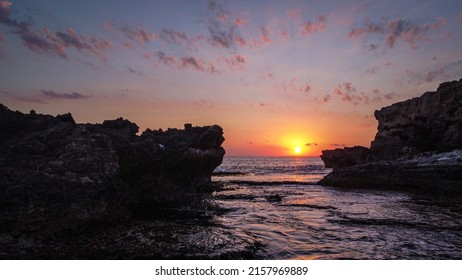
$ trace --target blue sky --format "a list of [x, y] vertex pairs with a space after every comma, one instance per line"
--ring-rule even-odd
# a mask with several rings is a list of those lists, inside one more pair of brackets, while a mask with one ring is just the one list
[[356, 144], [369, 145], [376, 130], [376, 122], [372, 116], [375, 109], [436, 89], [440, 82], [462, 78], [462, 2], [455, 1], [131, 1], [0, 1], [0, 102], [13, 109], [27, 111], [33, 108], [40, 112], [54, 114], [71, 111], [78, 122], [101, 122], [106, 119], [122, 116], [138, 123], [142, 128], [179, 127], [188, 121], [196, 125], [219, 124], [225, 128], [227, 154], [288, 155], [295, 145], [302, 145], [306, 155], [315, 155], [325, 148]]

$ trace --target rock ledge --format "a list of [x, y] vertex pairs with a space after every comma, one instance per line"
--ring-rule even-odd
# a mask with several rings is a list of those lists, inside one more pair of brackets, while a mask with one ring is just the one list
[[319, 182], [319, 184], [343, 187], [386, 188], [403, 189], [426, 190], [441, 192], [462, 192], [462, 131], [462, 80], [442, 83], [435, 92], [428, 92], [419, 97], [414, 98], [385, 107], [375, 112], [375, 116], [378, 121], [378, 131], [369, 148], [356, 146], [357, 147], [323, 151], [321, 157], [327, 167], [333, 168], [332, 172]]

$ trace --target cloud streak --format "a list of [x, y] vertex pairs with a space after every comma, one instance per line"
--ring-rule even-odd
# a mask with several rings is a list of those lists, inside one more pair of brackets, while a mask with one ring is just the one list
[[372, 89], [372, 91], [368, 93], [363, 91], [359, 91], [355, 88], [351, 82], [344, 82], [333, 89], [333, 94], [338, 97], [345, 102], [352, 103], [353, 105], [374, 103], [378, 103], [384, 99], [391, 100], [399, 96], [395, 93], [390, 93], [384, 94], [378, 89]]
[[129, 27], [125, 26], [126, 27], [119, 27], [118, 29], [129, 39], [134, 41], [140, 45], [143, 46], [147, 43], [151, 42], [155, 40], [156, 36], [145, 29], [141, 27], [140, 27], [133, 29]]
[[300, 33], [302, 35], [307, 35], [323, 31], [326, 29], [327, 16], [326, 15], [322, 15], [318, 17], [317, 22], [308, 21], [303, 24]]
[[239, 27], [243, 26], [246, 22], [242, 19], [231, 20], [229, 16], [230, 12], [226, 11], [222, 6], [214, 1], [208, 1], [208, 17], [206, 21], [207, 28], [209, 33], [208, 41], [212, 46], [224, 48], [235, 48], [239, 46], [245, 46], [248, 42], [235, 30]]
[[72, 48], [85, 55], [92, 55], [96, 57], [101, 61], [105, 61], [105, 52], [111, 48], [111, 43], [103, 38], [87, 35], [78, 35], [72, 28], [68, 28], [65, 32], [54, 32], [47, 28], [40, 30], [34, 28], [32, 19], [25, 21], [18, 21], [11, 16], [11, 7], [12, 3], [8, 1], [2, 1], [0, 4], [0, 23], [8, 28], [11, 33], [17, 35], [20, 39], [24, 46], [33, 51], [40, 54], [52, 55], [56, 55], [61, 58], [68, 59], [67, 51]]
[[[353, 39], [362, 38], [369, 35], [369, 36], [374, 35], [380, 38], [387, 48], [394, 48], [399, 41], [403, 41], [413, 48], [417, 48], [417, 43], [423, 41], [430, 40], [429, 33], [432, 31], [441, 32], [448, 23], [447, 19], [439, 17], [433, 24], [426, 23], [419, 25], [403, 19], [394, 19], [377, 23], [371, 21], [367, 18], [364, 22], [361, 27], [355, 28], [350, 31], [347, 36], [348, 38]], [[368, 44], [369, 49], [374, 50], [379, 47], [379, 44]]]
[[66, 93], [59, 93], [52, 90], [41, 90], [41, 96], [46, 98], [53, 99], [66, 99], [75, 100], [86, 99], [90, 97], [90, 96], [76, 92]]

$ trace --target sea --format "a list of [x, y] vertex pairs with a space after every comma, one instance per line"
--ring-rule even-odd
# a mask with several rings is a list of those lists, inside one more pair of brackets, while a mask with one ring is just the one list
[[[252, 246], [253, 250], [251, 258], [266, 259], [462, 259], [462, 197], [456, 196], [417, 193], [372, 189], [345, 189], [316, 185], [318, 181], [330, 172], [319, 157], [236, 157], [226, 156], [220, 166], [215, 169], [212, 180], [222, 188], [214, 192], [210, 200], [219, 211], [210, 220], [213, 224], [226, 231], [227, 239], [232, 236], [238, 247]], [[206, 238], [214, 238], [212, 233]], [[201, 240], [206, 243], [211, 241]]]

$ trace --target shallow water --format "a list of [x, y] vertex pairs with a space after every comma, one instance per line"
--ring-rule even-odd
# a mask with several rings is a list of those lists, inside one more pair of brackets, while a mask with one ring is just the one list
[[257, 258], [274, 259], [445, 259], [462, 259], [462, 198], [453, 196], [448, 197], [392, 191], [349, 190], [313, 185], [329, 172], [319, 158], [260, 158], [226, 157], [222, 165], [216, 171], [218, 175], [213, 177], [213, 181], [226, 183], [224, 190], [214, 193], [215, 201], [220, 209], [225, 209], [224, 213], [215, 217], [213, 222], [230, 230], [238, 236], [245, 236], [264, 245], [257, 253]]
[[15, 234], [0, 234], [0, 259], [213, 259], [462, 259], [462, 197], [380, 190], [358, 190], [327, 187], [313, 184], [332, 170], [326, 169], [319, 158], [258, 158], [226, 157], [212, 178], [221, 187], [211, 195], [206, 195], [196, 201], [186, 201], [177, 206], [157, 210], [148, 217], [132, 220], [113, 226], [98, 226], [81, 229], [77, 232], [47, 235], [21, 233]]

